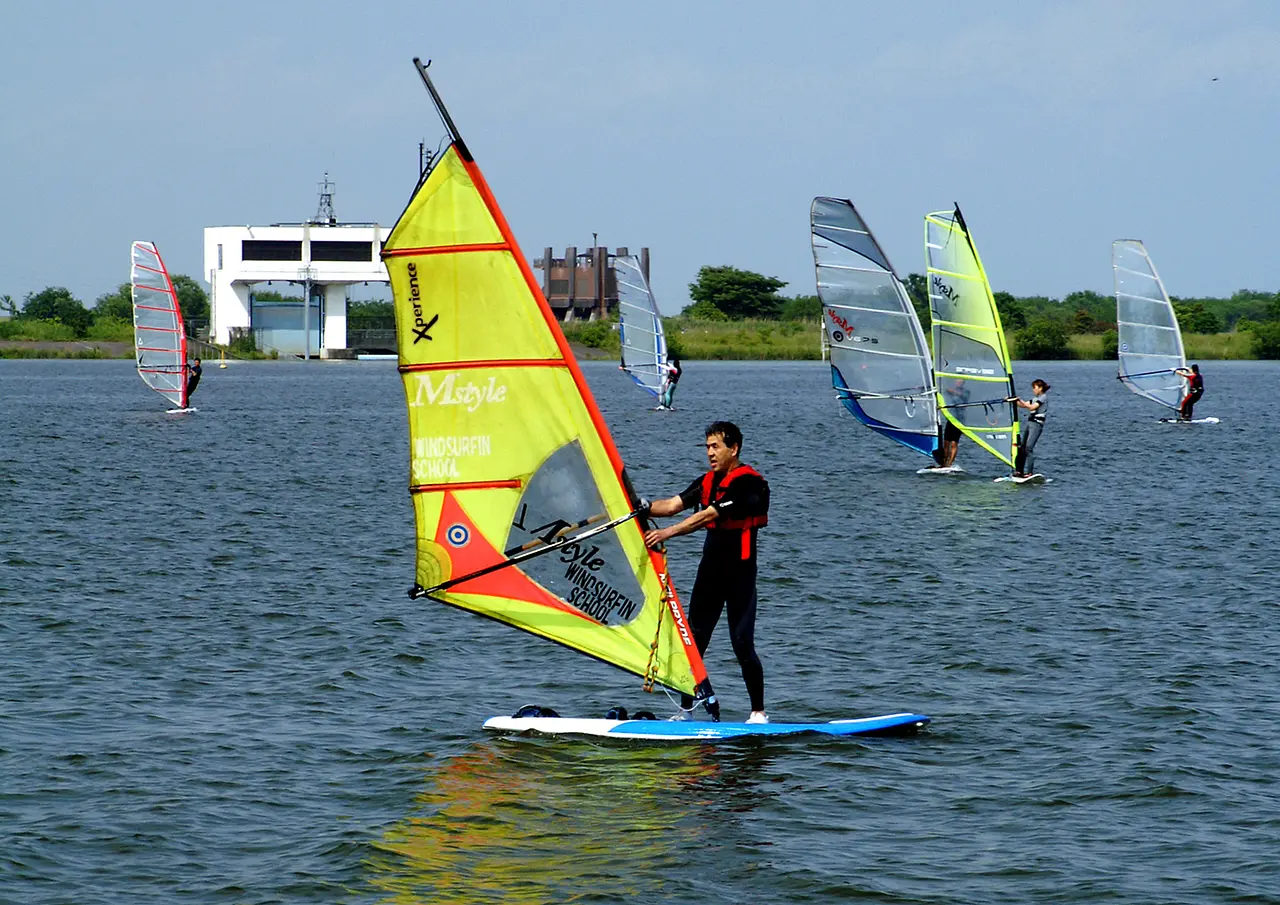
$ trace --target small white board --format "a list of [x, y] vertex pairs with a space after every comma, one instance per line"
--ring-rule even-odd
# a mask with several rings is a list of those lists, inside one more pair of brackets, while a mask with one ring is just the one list
[[184, 408], [178, 408], [167, 410], [165, 414], [174, 414], [191, 413], [199, 411], [196, 407], [186, 407]]
[[1205, 417], [1196, 419], [1186, 420], [1178, 418], [1161, 418], [1159, 423], [1199, 424], [1215, 424], [1220, 423], [1220, 419], [1216, 417]]
[[994, 483], [1035, 484], [1040, 484], [1051, 483], [1053, 479], [1045, 476], [1042, 474], [1036, 473], [1022, 477], [1016, 477], [1012, 475], [1005, 475], [994, 479]]
[[675, 410], [673, 406], [658, 405], [651, 410], [654, 411], [673, 411]]
[[932, 466], [919, 469], [915, 472], [919, 475], [933, 474], [931, 475], [953, 475], [966, 473], [962, 466], [955, 465], [947, 467]]
[[929, 716], [911, 713], [896, 713], [867, 718], [839, 720], [822, 723], [768, 723], [716, 722], [705, 720], [627, 720], [550, 717], [494, 717], [485, 721], [483, 728], [508, 734], [591, 737], [676, 743], [703, 743], [720, 740], [804, 735], [855, 736], [912, 735], [930, 723]]

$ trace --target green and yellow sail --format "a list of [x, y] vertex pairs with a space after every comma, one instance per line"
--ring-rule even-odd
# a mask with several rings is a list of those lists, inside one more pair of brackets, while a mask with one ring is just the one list
[[[677, 690], [692, 694], [707, 677], [668, 575], [664, 556], [645, 547], [640, 520], [628, 517], [638, 506], [620, 457], [579, 368], [498, 205], [420, 63], [416, 63], [453, 140], [424, 176], [382, 250], [395, 298], [399, 360], [407, 401], [410, 439], [410, 486], [417, 528], [416, 589], [436, 599], [537, 634]], [[545, 551], [514, 565], [500, 565], [521, 553]], [[591, 533], [617, 520], [615, 529]]]
[[939, 410], [970, 439], [1008, 465], [1014, 466], [1018, 433], [1016, 407], [1006, 399], [1015, 394], [1009, 353], [995, 300], [972, 238], [958, 206], [952, 211], [934, 212], [925, 216], [925, 244], [929, 298], [931, 307], [935, 381], [937, 386]]

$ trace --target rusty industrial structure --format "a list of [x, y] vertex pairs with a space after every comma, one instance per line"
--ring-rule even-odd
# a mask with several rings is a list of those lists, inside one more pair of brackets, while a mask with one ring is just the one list
[[[619, 247], [611, 253], [607, 247], [598, 246], [581, 253], [573, 246], [565, 249], [563, 257], [556, 258], [551, 247], [544, 248], [543, 258], [533, 261], [533, 267], [541, 271], [543, 292], [558, 319], [566, 321], [603, 318], [616, 309], [618, 301], [615, 273], [612, 262], [615, 257], [629, 255], [628, 247]], [[649, 248], [640, 248], [638, 258], [640, 268], [647, 282], [649, 278]]]

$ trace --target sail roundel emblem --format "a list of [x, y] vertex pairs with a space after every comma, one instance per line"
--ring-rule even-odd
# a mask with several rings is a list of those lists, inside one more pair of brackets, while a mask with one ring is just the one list
[[446, 538], [451, 545], [455, 547], [464, 547], [470, 542], [470, 533], [466, 526], [458, 523], [448, 527], [446, 534]]
[[1121, 344], [1121, 351], [1129, 352], [1129, 345], [1126, 341], [1126, 343]]

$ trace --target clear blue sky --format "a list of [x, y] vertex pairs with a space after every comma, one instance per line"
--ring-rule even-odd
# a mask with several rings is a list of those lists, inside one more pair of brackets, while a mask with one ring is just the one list
[[298, 221], [316, 212], [316, 185], [326, 170], [336, 182], [338, 217], [393, 224], [415, 184], [418, 140], [435, 143], [443, 133], [409, 60], [434, 58], [433, 76], [529, 257], [545, 246], [604, 244], [651, 247], [655, 293], [667, 311], [687, 304], [687, 285], [703, 264], [732, 264], [785, 278], [787, 294], [814, 292], [806, 214], [816, 193], [853, 198], [901, 273], [922, 270], [922, 214], [961, 202], [996, 290], [1056, 296], [1084, 287], [1110, 293], [1110, 241], [1120, 237], [1143, 238], [1173, 295], [1227, 294], [1241, 287], [1280, 290], [1273, 245], [1280, 124], [1280, 4], [1269, 0], [914, 3], [856, 2], [435, 3], [229, 2], [210, 4], [44, 1], [6, 6], [0, 31], [0, 291], [19, 299], [48, 285], [65, 285], [87, 303], [128, 278], [128, 243], [154, 239], [174, 271], [201, 276], [203, 226]]

